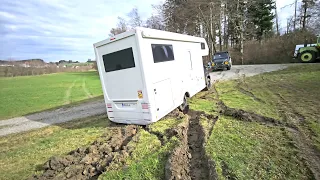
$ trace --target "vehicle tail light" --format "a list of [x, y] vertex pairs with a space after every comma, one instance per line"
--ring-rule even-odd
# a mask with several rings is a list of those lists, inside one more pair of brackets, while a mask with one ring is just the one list
[[107, 107], [108, 108], [112, 108], [112, 104], [109, 104], [108, 102]]
[[142, 107], [142, 109], [149, 109], [149, 104], [147, 103], [141, 103]]

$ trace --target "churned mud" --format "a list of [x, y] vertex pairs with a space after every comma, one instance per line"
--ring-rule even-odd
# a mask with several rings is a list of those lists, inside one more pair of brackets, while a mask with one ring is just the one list
[[217, 118], [214, 119], [212, 115], [207, 115], [203, 112], [196, 111], [190, 110], [188, 114], [189, 118], [188, 123], [182, 130], [179, 135], [181, 142], [180, 146], [176, 147], [169, 158], [166, 167], [166, 179], [174, 180], [175, 179], [191, 180], [204, 179], [217, 179], [214, 161], [207, 157], [205, 150], [206, 135], [203, 128], [200, 123], [200, 118], [202, 115], [212, 119], [208, 119], [216, 122]]
[[135, 135], [138, 129], [137, 126], [132, 125], [125, 127], [116, 127], [110, 130], [113, 136], [109, 137], [102, 137], [98, 140], [93, 143], [88, 147], [84, 148], [79, 148], [69, 153], [65, 156], [55, 156], [51, 158], [45, 163], [43, 167], [44, 173], [40, 175], [35, 175], [29, 179], [75, 179], [79, 180], [84, 179], [95, 179], [101, 174], [106, 171], [110, 163], [115, 161], [119, 163], [124, 162], [126, 157], [130, 156], [132, 149], [127, 148], [127, 145]]
[[291, 125], [291, 124], [280, 121], [273, 118], [267, 117], [251, 112], [246, 111], [244, 110], [231, 108], [227, 106], [221, 101], [218, 102], [218, 103], [220, 110], [221, 115], [230, 116], [238, 120], [242, 121], [253, 122], [257, 122], [268, 125], [281, 126], [293, 128], [297, 128], [296, 127]]

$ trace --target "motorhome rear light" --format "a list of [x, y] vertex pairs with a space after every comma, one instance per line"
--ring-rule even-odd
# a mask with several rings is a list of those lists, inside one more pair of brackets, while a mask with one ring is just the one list
[[142, 107], [142, 109], [149, 109], [149, 104], [147, 103], [141, 103]]
[[110, 38], [111, 41], [117, 39], [115, 38]]
[[112, 104], [107, 104], [107, 108], [112, 108]]

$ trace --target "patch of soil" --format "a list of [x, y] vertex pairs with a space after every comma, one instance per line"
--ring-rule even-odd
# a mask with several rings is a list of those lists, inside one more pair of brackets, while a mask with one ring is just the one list
[[[285, 106], [289, 108], [292, 113], [293, 111], [293, 115], [289, 115], [289, 116], [293, 116], [294, 117], [290, 118], [285, 117], [283, 118], [295, 120], [297, 122], [289, 122], [292, 123], [301, 123], [301, 124], [305, 123], [305, 117], [297, 111], [295, 107], [284, 98], [280, 93], [276, 93], [276, 95], [280, 98], [281, 102], [282, 105], [279, 105], [280, 107], [284, 105]], [[285, 112], [281, 113], [284, 114], [285, 114]]]
[[204, 146], [206, 141], [205, 138], [206, 136], [202, 127], [200, 123], [200, 116], [203, 112], [190, 111], [189, 115], [191, 116], [189, 123], [188, 136], [188, 141], [189, 153], [191, 154], [190, 167], [190, 173], [191, 179], [208, 179], [209, 177], [209, 172], [208, 159], [206, 155]]
[[215, 167], [215, 163], [209, 158], [206, 155], [204, 146], [206, 141], [206, 136], [204, 131], [200, 123], [200, 116], [205, 115], [209, 119], [213, 119], [216, 121], [217, 119], [210, 115], [207, 115], [203, 112], [196, 111], [190, 110], [188, 114], [190, 118], [185, 126], [179, 131], [176, 132], [181, 141], [181, 145], [175, 148], [170, 156], [166, 165], [165, 178], [169, 180], [180, 179], [186, 180], [197, 179], [217, 179]]
[[254, 122], [259, 122], [259, 123], [271, 125], [276, 126], [280, 126], [292, 128], [296, 129], [296, 126], [292, 125], [293, 124], [284, 123], [273, 118], [267, 117], [250, 112], [239, 109], [231, 108], [227, 106], [221, 101], [218, 104], [221, 110], [220, 113], [226, 116], [230, 116], [236, 119], [241, 121]]
[[126, 146], [136, 134], [138, 129], [137, 126], [131, 125], [124, 127], [117, 127], [111, 130], [112, 137], [103, 137], [93, 143], [89, 146], [85, 148], [79, 148], [69, 153], [65, 156], [55, 156], [50, 158], [50, 160], [45, 163], [43, 167], [44, 173], [40, 175], [35, 175], [29, 179], [75, 179], [79, 180], [90, 179], [95, 179], [101, 174], [106, 171], [110, 163], [113, 162], [124, 163], [126, 157], [130, 156], [132, 149], [128, 149]]
[[[156, 135], [158, 139], [161, 143], [161, 145], [165, 145], [167, 139], [168, 140], [174, 136], [180, 135], [183, 133], [181, 132], [183, 128], [179, 127], [171, 128], [166, 130], [164, 134], [163, 134], [159, 132], [154, 131], [148, 126], [144, 126], [144, 129], [150, 133], [151, 134]], [[181, 119], [185, 118], [185, 114], [177, 109], [175, 109], [175, 110], [168, 114], [165, 118], [172, 118], [181, 120]], [[166, 139], [165, 137], [166, 135]]]
[[178, 179], [189, 180], [191, 179], [189, 175], [190, 170], [189, 167], [189, 159], [192, 155], [187, 151], [189, 151], [188, 146], [188, 138], [187, 134], [189, 125], [188, 123], [185, 123], [170, 131], [168, 134], [171, 134], [168, 136], [172, 136], [175, 134], [181, 141], [181, 142], [180, 146], [176, 147], [171, 154], [166, 164], [165, 169], [165, 179], [168, 180], [173, 180]]

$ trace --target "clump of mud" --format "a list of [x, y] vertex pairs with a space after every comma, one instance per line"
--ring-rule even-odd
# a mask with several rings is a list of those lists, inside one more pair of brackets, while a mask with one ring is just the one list
[[238, 120], [243, 121], [252, 122], [256, 122], [273, 125], [278, 126], [282, 126], [294, 128], [296, 127], [286, 123], [284, 123], [275, 119], [268, 117], [267, 117], [250, 112], [239, 109], [237, 109], [231, 108], [227, 106], [221, 101], [218, 104], [221, 110], [221, 112], [220, 113], [226, 116], [230, 116], [233, 117]]
[[181, 179], [185, 180], [198, 179], [217, 179], [214, 161], [210, 160], [206, 155], [204, 146], [206, 141], [206, 136], [203, 128], [200, 124], [200, 116], [204, 115], [208, 118], [211, 118], [216, 121], [217, 119], [210, 115], [206, 115], [204, 112], [194, 111], [190, 110], [188, 114], [189, 118], [185, 125], [179, 129], [177, 136], [181, 140], [181, 144], [173, 150], [167, 162], [165, 172], [165, 179], [170, 180]]
[[137, 126], [132, 125], [125, 127], [119, 127], [112, 130], [112, 137], [103, 137], [96, 141], [86, 148], [79, 148], [69, 153], [65, 156], [57, 157], [51, 157], [50, 160], [45, 163], [43, 167], [44, 173], [40, 175], [36, 175], [29, 179], [75, 179], [79, 180], [86, 179], [95, 179], [101, 174], [106, 171], [110, 163], [113, 162], [124, 163], [126, 157], [130, 156], [132, 149], [126, 146], [131, 140], [137, 132]]

